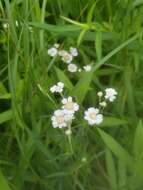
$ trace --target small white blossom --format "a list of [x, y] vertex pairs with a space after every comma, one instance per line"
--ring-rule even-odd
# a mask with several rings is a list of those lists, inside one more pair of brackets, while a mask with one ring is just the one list
[[99, 105], [103, 107], [106, 107], [107, 105], [108, 104], [104, 101], [102, 102], [100, 102]]
[[102, 97], [103, 96], [103, 92], [100, 91], [96, 94], [100, 97]]
[[72, 73], [77, 71], [77, 66], [76, 65], [71, 63], [71, 64], [68, 65], [68, 71], [71, 72], [72, 72]]
[[58, 52], [58, 51], [55, 47], [51, 47], [53, 48], [48, 49], [47, 53], [52, 57], [53, 57], [57, 56]]
[[65, 132], [66, 135], [68, 136], [72, 134], [72, 133], [71, 129], [67, 129]]
[[62, 52], [63, 56], [62, 54], [62, 61], [69, 64], [69, 62], [70, 64], [73, 59], [73, 56], [69, 53], [65, 51], [66, 52]]
[[84, 115], [84, 119], [88, 121], [89, 125], [94, 125], [95, 124], [100, 125], [98, 124], [102, 123], [103, 119], [103, 115], [99, 113], [99, 109], [92, 107], [90, 109], [89, 107], [87, 111], [85, 111]]
[[58, 53], [58, 55], [62, 57], [63, 56], [68, 52], [64, 50], [59, 50]]
[[72, 114], [73, 114], [77, 111], [79, 110], [79, 105], [75, 102], [73, 102], [72, 97], [67, 97], [69, 98], [63, 98], [62, 102], [63, 106], [62, 107], [65, 113]]
[[68, 122], [71, 122], [72, 118], [73, 120], [73, 115], [71, 114], [64, 114], [66, 113], [62, 110], [56, 110], [53, 115], [52, 118], [51, 117], [53, 127], [55, 128], [60, 127], [58, 128], [63, 128], [68, 126]]
[[56, 44], [55, 42], [54, 47], [58, 49], [60, 45], [57, 43]]
[[62, 92], [64, 87], [64, 83], [60, 82], [58, 82], [57, 85], [52, 86], [50, 89], [51, 92], [54, 93], [61, 93]]
[[83, 70], [80, 68], [79, 67], [78, 72], [81, 72]]
[[110, 100], [108, 101], [112, 102], [116, 99], [117, 91], [115, 89], [111, 88], [109, 88], [105, 89], [105, 91], [106, 95], [105, 93], [105, 99]]
[[91, 65], [87, 65], [83, 67], [86, 72], [90, 72], [92, 68]]
[[70, 51], [71, 55], [75, 57], [78, 56], [78, 52], [76, 48], [72, 47], [70, 47]]

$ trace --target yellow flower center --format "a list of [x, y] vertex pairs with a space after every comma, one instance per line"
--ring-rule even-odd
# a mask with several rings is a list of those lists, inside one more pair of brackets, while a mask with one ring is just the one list
[[66, 53], [63, 57], [65, 61], [68, 61], [70, 58], [71, 57], [67, 54]]
[[60, 124], [64, 123], [64, 116], [58, 116], [56, 119], [58, 124]]
[[96, 114], [94, 113], [90, 113], [89, 116], [90, 118], [95, 120], [96, 118]]
[[73, 110], [74, 108], [74, 103], [73, 102], [69, 102], [65, 104], [64, 108], [68, 110]]

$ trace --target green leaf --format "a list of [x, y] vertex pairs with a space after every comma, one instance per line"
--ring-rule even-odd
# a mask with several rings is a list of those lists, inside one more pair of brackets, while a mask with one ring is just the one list
[[10, 110], [0, 113], [0, 124], [1, 124], [10, 120], [14, 117], [13, 116], [12, 110]]
[[65, 25], [67, 26], [63, 25], [65, 26], [59, 25], [44, 24], [43, 24], [36, 22], [29, 22], [28, 24], [34, 27], [41, 29], [46, 30], [50, 32], [55, 32], [59, 33], [68, 32], [80, 31], [81, 29], [80, 27], [76, 25], [77, 26], [71, 25]]
[[113, 117], [104, 117], [103, 123], [100, 124], [100, 126], [105, 127], [110, 127], [115, 126], [124, 125], [128, 123], [126, 120], [120, 119]]
[[90, 83], [92, 79], [93, 73], [94, 72], [87, 72], [87, 73], [85, 72], [82, 77], [76, 85], [72, 90], [70, 94], [76, 97], [79, 103], [82, 103], [89, 89]]
[[143, 128], [142, 121], [139, 121], [138, 125], [136, 129], [134, 140], [134, 152], [136, 159], [142, 159], [143, 157], [143, 147], [142, 149], [143, 145]]
[[57, 74], [58, 79], [65, 84], [65, 85], [69, 90], [73, 89], [73, 85], [66, 75], [65, 75], [63, 71], [56, 67], [55, 66], [55, 70]]
[[92, 21], [94, 10], [97, 2], [93, 3], [93, 4], [90, 9], [87, 16], [87, 23], [90, 25]]
[[98, 31], [97, 30], [96, 35], [95, 43], [97, 58], [99, 62], [102, 56], [102, 32]]
[[0, 172], [0, 189], [3, 190], [11, 190], [9, 186], [7, 181], [3, 175], [1, 171]]
[[117, 188], [117, 175], [114, 161], [111, 151], [107, 149], [106, 152], [106, 163], [107, 171], [109, 179], [109, 181], [111, 188], [112, 189], [116, 190]]
[[119, 187], [118, 188], [122, 190], [126, 190], [127, 178], [127, 173], [125, 164], [120, 160], [118, 162], [118, 185]]
[[114, 153], [117, 158], [122, 160], [125, 163], [130, 166], [132, 166], [133, 161], [132, 158], [126, 150], [112, 137], [108, 134], [102, 130], [98, 128], [97, 129], [102, 139], [108, 148]]

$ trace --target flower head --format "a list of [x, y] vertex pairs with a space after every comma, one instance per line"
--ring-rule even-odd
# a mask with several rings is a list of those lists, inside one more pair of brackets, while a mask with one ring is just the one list
[[77, 66], [74, 64], [70, 63], [68, 66], [68, 71], [73, 73], [74, 72], [78, 71], [77, 70]]
[[103, 92], [101, 91], [100, 90], [97, 94], [97, 96], [102, 97], [103, 96]]
[[84, 115], [84, 119], [88, 121], [89, 125], [94, 125], [95, 124], [100, 125], [98, 124], [102, 123], [103, 119], [103, 115], [99, 113], [99, 109], [92, 107], [90, 109], [89, 107], [87, 111], [85, 111]]
[[62, 92], [64, 87], [64, 83], [60, 82], [58, 82], [57, 85], [52, 86], [50, 89], [51, 92], [54, 93], [61, 93]]
[[48, 55], [51, 55], [49, 56], [53, 57], [57, 56], [58, 52], [58, 50], [54, 47], [51, 48], [47, 50], [49, 51], [47, 51]]
[[70, 64], [73, 59], [73, 56], [69, 53], [65, 51], [61, 51], [63, 52], [59, 54], [62, 56], [62, 61], [69, 64], [69, 62]]
[[90, 72], [92, 68], [91, 65], [87, 65], [83, 67], [86, 72]]
[[70, 51], [71, 55], [75, 57], [78, 56], [78, 52], [76, 48], [72, 47], [70, 47]]
[[71, 122], [72, 118], [73, 120], [73, 115], [71, 114], [65, 114], [65, 112], [64, 111], [59, 109], [60, 110], [56, 110], [53, 115], [51, 119], [52, 120], [52, 124], [54, 128], [59, 128], [57, 127], [62, 128], [63, 128], [68, 126], [68, 122]]
[[69, 98], [63, 98], [62, 103], [63, 103], [63, 107], [62, 107], [65, 113], [72, 114], [73, 114], [77, 111], [79, 110], [79, 105], [77, 103], [73, 102], [72, 97], [67, 97]]
[[106, 95], [105, 93], [105, 99], [110, 100], [108, 101], [112, 102], [116, 99], [117, 91], [115, 89], [111, 88], [109, 88], [105, 89], [105, 91]]

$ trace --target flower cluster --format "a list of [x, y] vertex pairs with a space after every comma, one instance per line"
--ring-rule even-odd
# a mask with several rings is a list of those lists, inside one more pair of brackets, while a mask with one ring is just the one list
[[62, 101], [62, 109], [56, 110], [53, 115], [51, 119], [52, 120], [52, 124], [54, 128], [58, 128], [56, 127], [60, 128], [69, 127], [67, 126], [71, 125], [72, 120], [76, 117], [74, 117], [76, 111], [80, 110], [79, 109], [79, 105], [75, 102], [73, 101], [72, 97], [67, 97], [69, 98], [63, 98]]
[[[98, 108], [94, 107], [89, 107], [84, 113], [84, 118], [88, 123], [90, 125], [98, 125], [102, 123], [103, 121], [103, 112], [102, 114], [103, 109], [107, 106], [108, 101], [111, 102], [112, 102], [116, 99], [117, 93], [115, 89], [111, 88], [107, 88], [106, 90], [105, 88], [105, 92], [100, 91], [96, 94], [99, 98], [99, 106]], [[75, 102], [74, 102], [72, 97], [67, 97], [69, 98], [63, 98], [61, 102], [62, 103], [62, 107], [54, 112], [54, 114], [51, 119], [52, 119], [52, 124], [54, 128], [60, 127], [58, 128], [69, 127], [67, 126], [71, 125], [72, 121], [75, 117], [75, 111], [76, 113], [79, 109], [79, 105]], [[57, 92], [55, 93], [60, 93], [63, 91], [64, 85], [62, 82], [58, 82], [58, 83], [50, 88], [50, 90], [52, 93]]]
[[[61, 128], [68, 127], [71, 123], [74, 118], [75, 112], [79, 110], [79, 105], [75, 102], [74, 102], [72, 97], [67, 97], [69, 98], [63, 98], [61, 102], [62, 104], [62, 105], [61, 109], [56, 110], [53, 115], [51, 119], [52, 120], [52, 124], [54, 128]], [[58, 93], [62, 95], [61, 93], [63, 92], [64, 84], [65, 83], [59, 82], [55, 85], [53, 85], [50, 89], [51, 93]]]
[[103, 114], [101, 114], [101, 112], [107, 105], [107, 101], [112, 102], [116, 99], [116, 97], [117, 93], [115, 89], [111, 88], [107, 88], [106, 90], [105, 88], [105, 92], [99, 91], [97, 94], [97, 95], [99, 98], [99, 108], [97, 108], [91, 107], [86, 110], [84, 114], [84, 119], [87, 120], [88, 124], [91, 125], [96, 125], [94, 124], [98, 125], [103, 122]]
[[[78, 52], [77, 48], [73, 47], [70, 47], [68, 51], [61, 49], [60, 50], [60, 46], [59, 44], [55, 44], [50, 48], [49, 48], [47, 52], [49, 56], [54, 58], [55, 57], [60, 57], [60, 58], [63, 62], [67, 64], [67, 70], [72, 73], [79, 72], [83, 71], [82, 70], [82, 69], [78, 67], [75, 63], [73, 63], [74, 58], [78, 56]], [[83, 70], [86, 72], [90, 72], [92, 70], [92, 66], [90, 65], [85, 65], [84, 67], [83, 65]]]
[[50, 91], [53, 93], [62, 93], [64, 87], [64, 83], [60, 82], [58, 82], [58, 83], [50, 88]]

